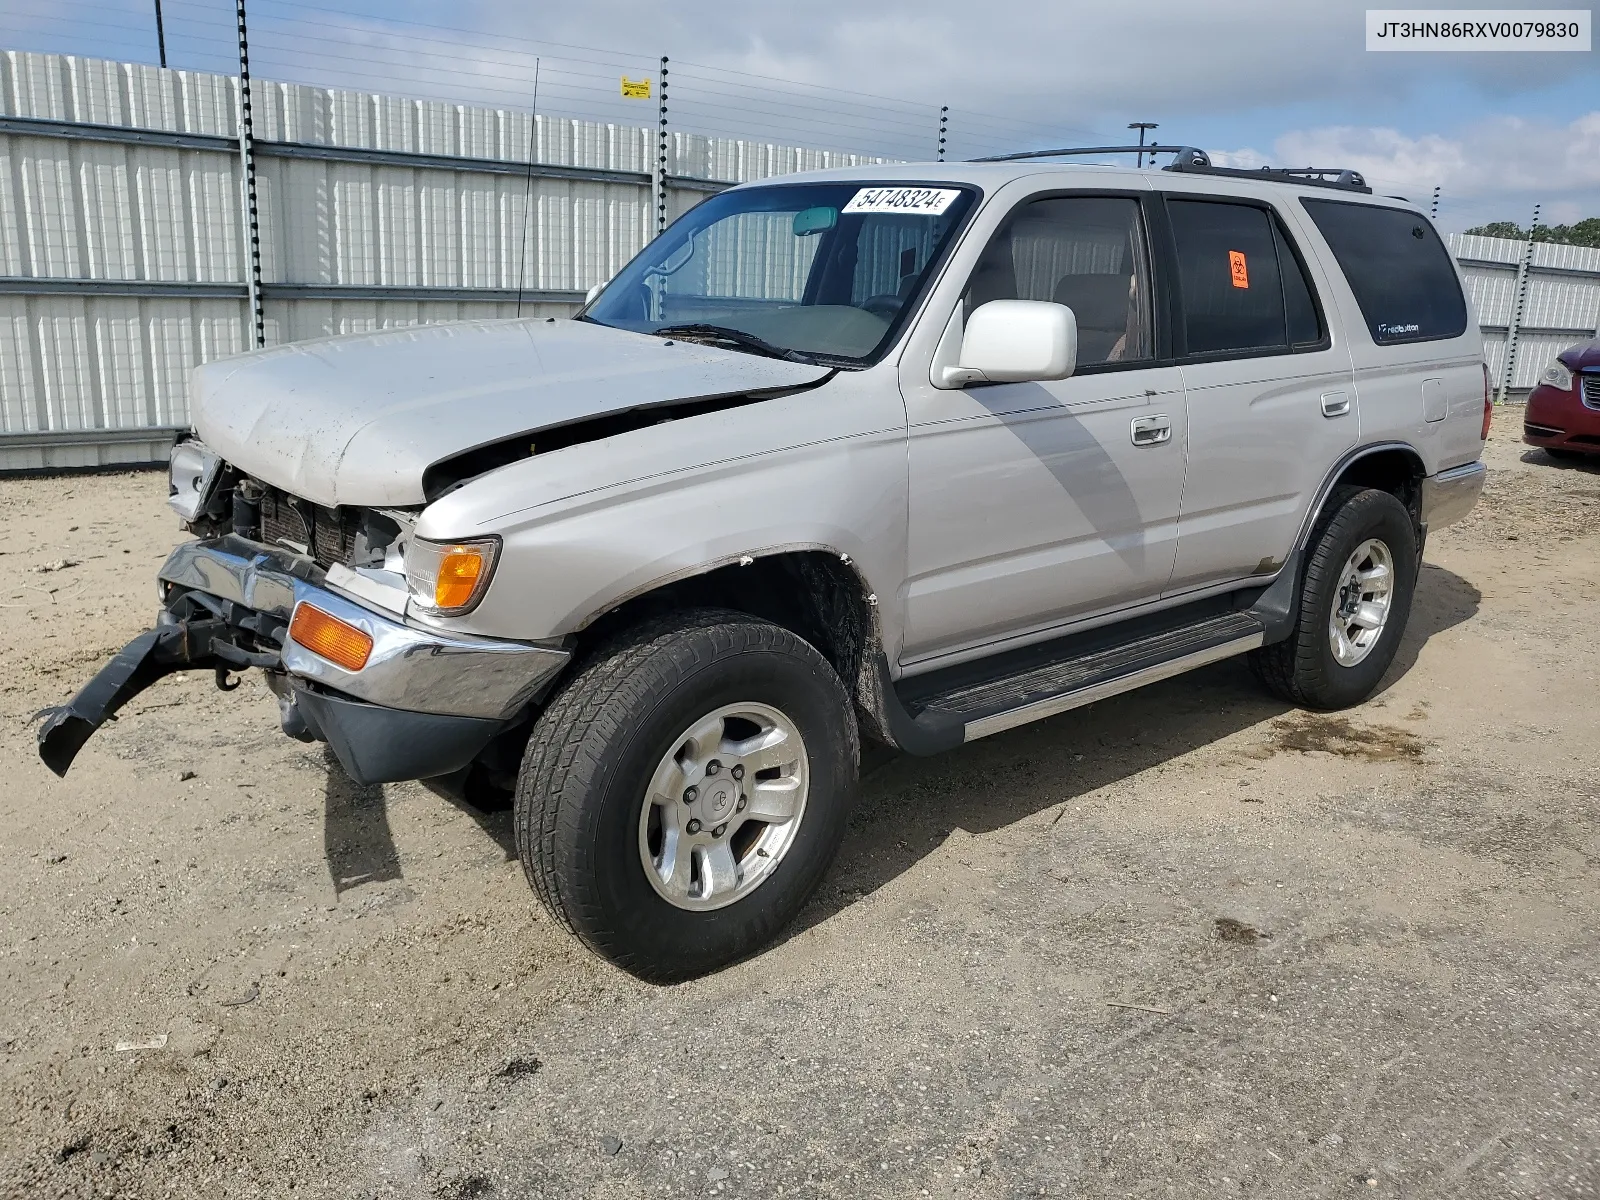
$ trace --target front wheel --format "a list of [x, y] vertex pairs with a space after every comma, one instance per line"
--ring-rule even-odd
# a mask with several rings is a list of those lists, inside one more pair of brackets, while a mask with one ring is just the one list
[[637, 629], [598, 652], [554, 699], [534, 727], [519, 777], [514, 812], [519, 852], [530, 882], [548, 908], [593, 949], [643, 979], [665, 982], [706, 973], [761, 948], [792, 919], [821, 879], [842, 839], [857, 769], [858, 743], [852, 703], [833, 668], [812, 646], [786, 629], [734, 612], [706, 611], [674, 617]]
[[1324, 710], [1340, 709], [1361, 703], [1373, 694], [1394, 658], [1408, 618], [1419, 564], [1417, 533], [1409, 512], [1394, 495], [1377, 489], [1343, 487], [1335, 491], [1312, 533], [1295, 628], [1287, 640], [1253, 651], [1248, 658], [1256, 677], [1274, 694], [1297, 705]]

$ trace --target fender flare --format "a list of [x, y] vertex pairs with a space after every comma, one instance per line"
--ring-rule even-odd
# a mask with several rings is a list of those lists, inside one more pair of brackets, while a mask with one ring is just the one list
[[1306, 548], [1311, 532], [1329, 497], [1341, 478], [1350, 467], [1359, 461], [1379, 453], [1399, 451], [1414, 459], [1422, 477], [1427, 477], [1426, 463], [1416, 447], [1407, 442], [1395, 440], [1360, 446], [1346, 453], [1328, 472], [1315, 495], [1314, 501], [1309, 507], [1291, 548], [1291, 556], [1300, 555]]

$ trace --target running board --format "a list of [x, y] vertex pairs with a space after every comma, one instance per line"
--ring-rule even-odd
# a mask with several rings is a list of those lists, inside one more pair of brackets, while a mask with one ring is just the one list
[[914, 753], [932, 752], [934, 741], [942, 747], [972, 741], [1153, 683], [1262, 646], [1267, 639], [1264, 623], [1249, 611], [1232, 611], [1194, 623], [1074, 657], [1048, 662], [1017, 674], [979, 682], [922, 698], [915, 713], [900, 712], [892, 730], [902, 747]]

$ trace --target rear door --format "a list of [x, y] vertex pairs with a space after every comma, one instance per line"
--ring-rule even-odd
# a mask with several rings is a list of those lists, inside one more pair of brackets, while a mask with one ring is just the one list
[[1362, 442], [1403, 441], [1421, 450], [1431, 471], [1473, 461], [1480, 455], [1484, 384], [1481, 333], [1470, 320], [1455, 263], [1428, 219], [1416, 211], [1368, 202], [1307, 196], [1300, 202], [1343, 274], [1344, 307], [1352, 313], [1351, 350], [1362, 414]]
[[1184, 383], [1188, 422], [1187, 470], [1170, 595], [1275, 573], [1284, 563], [1306, 510], [1328, 471], [1358, 439], [1359, 424], [1349, 351], [1333, 305], [1324, 302], [1328, 281], [1316, 261], [1302, 253], [1280, 213], [1269, 200], [1171, 192], [1165, 196], [1169, 256], [1177, 283], [1179, 314], [1174, 330]]

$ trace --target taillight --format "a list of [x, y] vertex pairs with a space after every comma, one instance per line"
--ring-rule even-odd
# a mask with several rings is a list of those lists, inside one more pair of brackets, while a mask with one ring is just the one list
[[1482, 365], [1483, 377], [1483, 415], [1480, 439], [1486, 442], [1490, 432], [1493, 408], [1493, 402], [1489, 379], [1489, 371], [1486, 363]]

